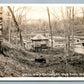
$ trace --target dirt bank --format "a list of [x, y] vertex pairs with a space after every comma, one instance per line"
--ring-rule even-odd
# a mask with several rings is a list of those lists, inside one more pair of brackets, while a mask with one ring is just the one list
[[[23, 77], [21, 76], [25, 77], [25, 76], [29, 77], [36, 76], [34, 77], [43, 76], [41, 77], [46, 76], [50, 77], [54, 76], [58, 77], [59, 76], [64, 76], [62, 77], [69, 76], [84, 76], [77, 73], [83, 73], [84, 69], [84, 55], [75, 54], [75, 56], [71, 56], [67, 58], [67, 63], [66, 65], [66, 60], [64, 58], [64, 54], [63, 49], [59, 49], [50, 53], [50, 51], [47, 53], [43, 52], [45, 53], [40, 52], [42, 53], [37, 53], [28, 51], [22, 48], [17, 48], [16, 46], [16, 48], [5, 46], [3, 48], [4, 51], [2, 56], [2, 54], [0, 54], [0, 76], [3, 77]], [[46, 63], [37, 63], [35, 62], [35, 58], [37, 58], [40, 54], [44, 54], [43, 55], [46, 60]], [[73, 74], [74, 73], [76, 74]]]

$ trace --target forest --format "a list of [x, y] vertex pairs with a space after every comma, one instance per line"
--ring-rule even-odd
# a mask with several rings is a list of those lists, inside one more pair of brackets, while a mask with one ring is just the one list
[[[84, 75], [84, 65], [83, 67], [84, 61], [84, 7], [76, 6], [2, 6], [2, 16], [0, 16], [1, 17], [3, 18], [2, 24], [3, 26], [2, 34], [3, 40], [1, 47], [0, 62], [1, 66], [0, 67], [0, 77], [68, 77], [83, 77]], [[38, 39], [36, 38], [39, 37]]]

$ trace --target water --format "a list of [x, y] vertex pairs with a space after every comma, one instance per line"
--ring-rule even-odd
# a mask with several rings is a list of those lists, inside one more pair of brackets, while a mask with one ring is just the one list
[[76, 45], [78, 46], [75, 46], [74, 51], [81, 54], [84, 54], [84, 46], [80, 45]]

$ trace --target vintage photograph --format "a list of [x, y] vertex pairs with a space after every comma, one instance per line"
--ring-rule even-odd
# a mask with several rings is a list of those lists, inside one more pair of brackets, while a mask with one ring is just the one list
[[84, 77], [84, 6], [79, 6], [75, 5], [69, 6], [63, 5], [58, 6], [54, 5], [33, 5], [29, 6], [27, 5], [19, 6], [19, 3], [18, 6], [14, 5], [8, 6], [0, 6], [0, 77]]

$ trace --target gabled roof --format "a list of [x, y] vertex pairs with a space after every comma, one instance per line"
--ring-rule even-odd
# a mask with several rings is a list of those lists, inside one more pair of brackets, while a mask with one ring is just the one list
[[37, 34], [37, 35], [30, 39], [33, 40], [47, 40], [49, 39], [41, 34]]

